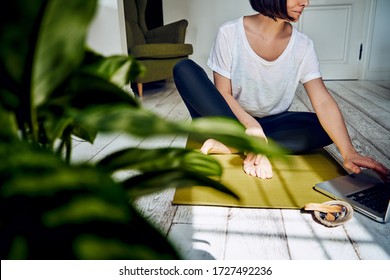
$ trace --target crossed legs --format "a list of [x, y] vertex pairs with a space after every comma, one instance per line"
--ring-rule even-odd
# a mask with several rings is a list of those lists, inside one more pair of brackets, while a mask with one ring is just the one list
[[[293, 154], [302, 153], [323, 147], [332, 143], [332, 141], [322, 127], [315, 113], [305, 112], [288, 112], [261, 118], [255, 118], [261, 125], [266, 136], [285, 148]], [[177, 89], [190, 113], [191, 117], [195, 118], [207, 116], [223, 116], [237, 119], [224, 99], [207, 75], [204, 70], [193, 61], [189, 59], [184, 59], [176, 64], [174, 68], [174, 79]], [[211, 139], [205, 142], [201, 150], [204, 153], [231, 153], [237, 151], [219, 142]], [[254, 176], [263, 177], [252, 170], [244, 171]], [[256, 159], [258, 163], [267, 158], [265, 157]], [[244, 162], [244, 170], [245, 168], [245, 162], [250, 161], [248, 158]]]

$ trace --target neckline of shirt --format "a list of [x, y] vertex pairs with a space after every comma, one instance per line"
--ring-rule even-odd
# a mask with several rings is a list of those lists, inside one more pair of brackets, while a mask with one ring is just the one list
[[292, 32], [291, 37], [287, 46], [282, 53], [277, 59], [270, 61], [263, 58], [254, 51], [250, 45], [247, 37], [245, 32], [244, 23], [243, 18], [244, 20], [244, 16], [243, 15], [240, 19], [240, 24], [239, 24], [241, 35], [243, 36], [245, 47], [247, 48], [251, 55], [264, 64], [270, 65], [275, 64], [284, 57], [289, 50], [291, 48], [296, 36], [296, 29], [293, 25], [292, 27]]

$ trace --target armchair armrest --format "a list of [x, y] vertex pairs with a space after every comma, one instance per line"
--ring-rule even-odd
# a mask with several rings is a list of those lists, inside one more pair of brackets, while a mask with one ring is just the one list
[[150, 30], [145, 33], [145, 38], [147, 43], [178, 43], [183, 44], [185, 40], [185, 35], [188, 24], [187, 20], [183, 19], [183, 20], [178, 21]]

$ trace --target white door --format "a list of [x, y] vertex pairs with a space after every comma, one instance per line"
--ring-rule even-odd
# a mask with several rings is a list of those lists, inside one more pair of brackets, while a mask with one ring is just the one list
[[367, 20], [365, 11], [369, 5], [370, 1], [364, 0], [311, 0], [309, 7], [306, 8], [298, 24], [298, 29], [313, 40], [320, 63], [320, 68], [324, 79], [332, 80], [335, 79], [359, 79], [359, 65], [362, 61], [361, 57], [363, 45], [364, 28]]

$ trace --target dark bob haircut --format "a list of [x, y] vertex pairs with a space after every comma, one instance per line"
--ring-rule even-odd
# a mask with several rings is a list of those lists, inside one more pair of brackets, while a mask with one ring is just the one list
[[250, 0], [250, 3], [253, 9], [259, 13], [263, 15], [271, 18], [275, 20], [278, 18], [287, 20], [292, 21], [295, 19], [291, 17], [288, 14], [287, 9], [287, 5], [286, 0]]

